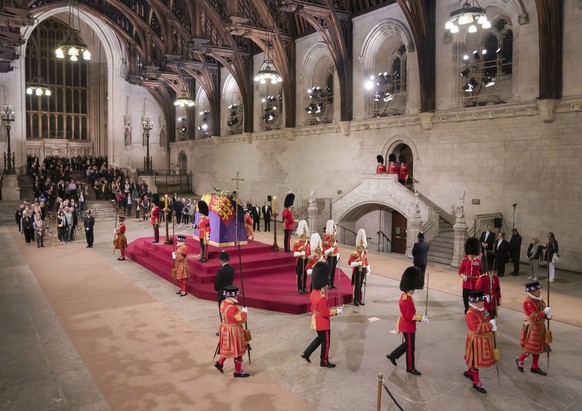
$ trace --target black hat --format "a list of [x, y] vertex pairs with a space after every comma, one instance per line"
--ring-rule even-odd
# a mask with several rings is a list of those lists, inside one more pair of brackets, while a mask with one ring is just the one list
[[529, 292], [541, 289], [542, 288], [538, 281], [533, 281], [535, 282], [532, 282], [525, 284], [525, 291], [528, 292]]
[[407, 292], [412, 290], [419, 289], [421, 285], [420, 280], [420, 270], [418, 267], [410, 266], [404, 272], [401, 278], [400, 287], [400, 291]]
[[329, 267], [327, 263], [323, 262], [318, 262], [313, 266], [312, 273], [311, 278], [312, 276], [311, 282], [313, 289], [320, 290], [325, 287], [329, 284]]
[[186, 236], [184, 235], [178, 235], [177, 238], [177, 242], [182, 242], [182, 243], [186, 242]]
[[91, 214], [91, 212], [92, 214], [91, 209], [89, 209], [85, 212], [88, 214]]
[[201, 214], [207, 216], [209, 215], [209, 210], [208, 205], [205, 201], [201, 200], [198, 203], [198, 209], [200, 213]]
[[294, 204], [295, 196], [293, 193], [290, 193], [286, 195], [284, 202], [284, 208], [287, 208], [293, 205]]
[[425, 237], [423, 232], [419, 232], [417, 236], [417, 237], [420, 241], [422, 239], [423, 241]]
[[465, 242], [464, 248], [466, 256], [467, 255], [478, 255], [479, 253], [480, 248], [480, 244], [479, 240], [475, 237], [469, 237]]
[[228, 252], [224, 250], [222, 250], [219, 255], [219, 260], [221, 261], [225, 261], [225, 262], [230, 260], [230, 258]]
[[382, 155], [377, 155], [377, 162], [380, 163], [384, 163], [384, 159]]
[[121, 223], [125, 221], [125, 217], [123, 216], [118, 216], [118, 222], [119, 222]]
[[389, 154], [389, 158], [388, 156], [389, 162], [396, 162], [396, 155], [394, 154]]
[[234, 285], [228, 285], [223, 288], [223, 296], [228, 297], [235, 297], [239, 295], [240, 294], [238, 286]]
[[475, 302], [484, 301], [486, 300], [486, 296], [484, 294], [482, 290], [472, 290], [469, 292], [469, 296], [468, 298], [469, 302]]
[[406, 163], [406, 156], [404, 154], [400, 154], [399, 157], [399, 161], [402, 163]]
[[159, 205], [159, 195], [158, 193], [154, 193], [152, 196], [152, 202], [157, 205]]

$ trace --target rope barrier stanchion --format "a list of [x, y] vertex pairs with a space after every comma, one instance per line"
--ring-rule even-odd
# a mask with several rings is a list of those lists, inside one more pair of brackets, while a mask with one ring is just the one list
[[377, 391], [377, 411], [381, 411], [381, 398], [382, 392], [383, 378], [383, 374], [381, 373], [379, 373], [377, 379], [378, 386]]
[[400, 411], [404, 411], [402, 407], [400, 405], [396, 400], [392, 394], [389, 390], [385, 383], [383, 383], [383, 386], [386, 391], [388, 394]]

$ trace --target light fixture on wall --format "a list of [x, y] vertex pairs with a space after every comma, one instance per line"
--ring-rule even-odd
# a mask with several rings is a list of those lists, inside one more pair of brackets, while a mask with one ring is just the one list
[[202, 131], [203, 135], [205, 135], [209, 133], [209, 127], [208, 120], [211, 113], [211, 111], [207, 110], [199, 112], [199, 113], [201, 117], [201, 122], [199, 126], [196, 128], [200, 131]]
[[477, 25], [480, 25], [482, 29], [487, 29], [491, 27], [491, 23], [488, 21], [485, 10], [478, 4], [477, 0], [471, 0], [464, 3], [461, 8], [450, 13], [449, 20], [445, 25], [445, 29], [448, 30], [452, 33], [459, 33], [459, 26], [469, 25], [467, 29], [469, 33], [473, 33], [477, 32]]
[[265, 58], [263, 63], [261, 67], [254, 78], [254, 81], [260, 84], [266, 84], [268, 81], [272, 84], [277, 84], [283, 82], [283, 78], [279, 74], [274, 68], [274, 64], [271, 56], [271, 52], [272, 44], [270, 40], [271, 36], [271, 32], [269, 32], [265, 41]]
[[191, 107], [195, 106], [195, 102], [190, 98], [185, 90], [183, 90], [181, 95], [174, 101], [174, 105], [178, 107]]
[[153, 121], [148, 113], [144, 113], [142, 117], [142, 128], [146, 138], [146, 156], [144, 159], [144, 175], [152, 175], [152, 158], [150, 155], [150, 133], [153, 128]]
[[67, 57], [70, 61], [74, 62], [78, 61], [79, 56], [82, 56], [83, 60], [91, 60], [91, 54], [87, 48], [86, 44], [79, 40], [80, 35], [80, 31], [74, 28], [75, 22], [75, 14], [76, 12], [77, 22], [80, 29], [80, 21], [78, 4], [76, 0], [70, 0], [69, 5], [68, 26], [63, 39], [59, 44], [55, 52], [56, 58], [63, 59]]
[[7, 152], [4, 153], [4, 174], [15, 174], [15, 153], [12, 152], [11, 147], [11, 140], [10, 133], [12, 124], [15, 120], [15, 114], [12, 108], [12, 106], [6, 103], [3, 108], [1, 114], [1, 118], [2, 122], [6, 128], [7, 134]]
[[51, 96], [52, 92], [50, 88], [44, 82], [42, 77], [34, 77], [32, 82], [26, 83], [26, 95], [47, 96]]
[[237, 103], [233, 103], [228, 106], [229, 113], [229, 117], [227, 121], [227, 125], [230, 129], [231, 134], [236, 134], [237, 130], [241, 127], [240, 114], [240, 110], [242, 109], [242, 105]]

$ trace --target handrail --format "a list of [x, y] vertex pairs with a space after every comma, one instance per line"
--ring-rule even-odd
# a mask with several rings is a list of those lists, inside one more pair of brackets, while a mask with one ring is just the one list
[[[386, 234], [381, 230], [376, 233], [377, 235], [381, 235], [387, 240], [390, 245], [390, 253], [392, 249], [392, 242], [390, 238], [388, 238]], [[380, 240], [379, 238], [378, 245], [378, 252], [380, 252]], [[384, 251], [383, 249], [382, 252]], [[383, 246], [383, 243], [382, 244]]]

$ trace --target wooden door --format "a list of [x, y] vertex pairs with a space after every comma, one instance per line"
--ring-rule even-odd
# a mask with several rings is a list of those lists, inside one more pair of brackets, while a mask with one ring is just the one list
[[391, 251], [394, 253], [398, 253], [403, 254], [406, 252], [407, 240], [407, 219], [402, 215], [396, 211], [392, 211], [392, 245]]

